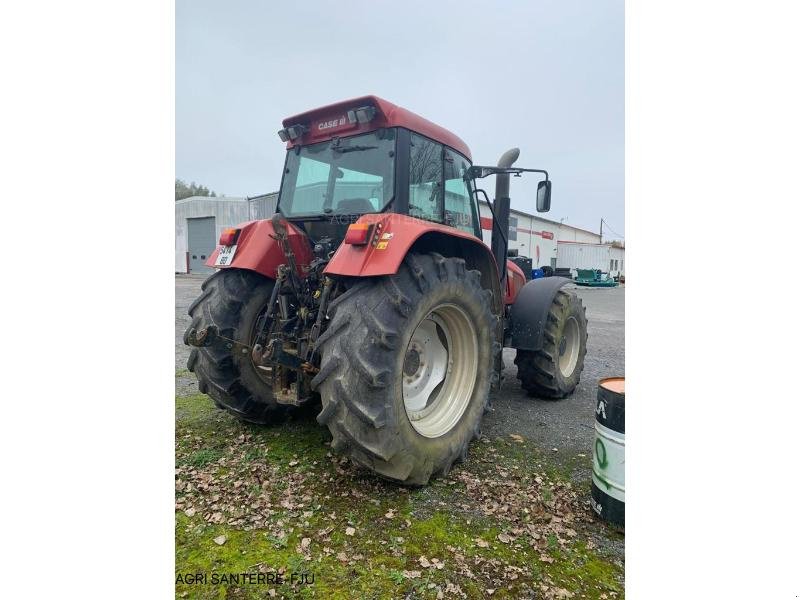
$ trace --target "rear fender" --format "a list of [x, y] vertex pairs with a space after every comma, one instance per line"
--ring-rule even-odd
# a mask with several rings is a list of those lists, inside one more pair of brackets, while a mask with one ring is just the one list
[[[210, 267], [219, 269], [230, 268], [247, 269], [261, 274], [272, 279], [276, 279], [278, 266], [287, 262], [286, 258], [276, 240], [271, 236], [275, 233], [271, 220], [258, 220], [240, 223], [235, 227], [241, 230], [237, 241], [235, 254], [231, 264], [223, 267], [214, 265], [219, 251], [219, 245], [211, 254], [205, 264]], [[305, 277], [308, 271], [308, 267], [313, 257], [312, 250], [306, 234], [287, 221], [288, 238], [289, 244], [295, 256], [300, 276]]]
[[492, 291], [494, 314], [501, 314], [503, 305], [497, 266], [489, 248], [475, 236], [455, 228], [402, 215], [390, 213], [364, 215], [358, 219], [357, 223], [369, 223], [373, 225], [372, 235], [369, 244], [358, 246], [342, 243], [325, 269], [326, 274], [361, 277], [396, 274], [404, 258], [410, 251], [435, 252], [450, 257], [459, 257], [465, 260], [467, 268], [480, 271], [482, 287]]
[[557, 293], [565, 284], [570, 283], [570, 279], [559, 277], [550, 277], [531, 280], [522, 287], [510, 309], [510, 330], [511, 338], [510, 347], [522, 350], [539, 351], [543, 346], [543, 334], [550, 307]]

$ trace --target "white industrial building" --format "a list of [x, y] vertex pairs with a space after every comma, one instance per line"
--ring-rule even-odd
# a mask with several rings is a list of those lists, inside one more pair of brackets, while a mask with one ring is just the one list
[[[553, 268], [569, 265], [562, 265], [558, 251], [560, 241], [581, 242], [592, 244], [599, 244], [601, 240], [599, 234], [563, 223], [547, 219], [511, 208], [509, 219], [509, 249], [518, 251], [519, 255], [531, 258], [533, 268], [548, 266]], [[480, 204], [481, 227], [484, 241], [487, 245], [491, 245], [492, 217], [491, 210], [483, 200]]]
[[620, 242], [613, 242], [602, 244], [591, 244], [579, 242], [559, 241], [557, 250], [559, 267], [570, 268], [575, 275], [575, 269], [599, 269], [613, 277], [625, 276], [625, 251], [624, 244]]
[[[624, 242], [612, 242], [602, 243], [600, 234], [521, 211], [511, 209], [509, 220], [509, 249], [518, 251], [519, 255], [531, 258], [533, 267], [551, 266], [553, 268], [569, 268], [574, 277], [577, 269], [598, 269], [615, 277], [624, 275], [625, 251]], [[480, 202], [481, 225], [484, 242], [490, 246], [492, 222], [491, 212], [486, 202]]]
[[[597, 268], [615, 275], [624, 273], [624, 247], [601, 243], [600, 234], [512, 209], [509, 218], [509, 249], [517, 251], [519, 255], [531, 258], [533, 267]], [[275, 212], [278, 194], [275, 192], [253, 197], [215, 197], [195, 196], [175, 202], [175, 273], [211, 273], [213, 269], [205, 266], [205, 261], [215, 248], [222, 230], [250, 220], [268, 218]], [[480, 202], [480, 219], [484, 243], [491, 245], [492, 213], [486, 202]]]

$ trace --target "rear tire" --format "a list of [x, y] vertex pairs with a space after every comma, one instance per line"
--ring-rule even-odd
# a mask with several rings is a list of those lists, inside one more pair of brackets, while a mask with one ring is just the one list
[[[186, 367], [197, 375], [199, 390], [203, 393], [208, 394], [219, 408], [223, 408], [242, 420], [259, 424], [267, 424], [276, 421], [286, 413], [287, 406], [275, 403], [271, 383], [257, 371], [249, 354], [236, 354], [224, 340], [216, 339], [208, 346], [192, 347]], [[198, 331], [214, 324], [221, 336], [249, 345], [253, 336], [257, 319], [264, 311], [269, 300], [274, 281], [253, 272], [237, 269], [223, 269], [216, 272], [203, 282], [201, 295], [191, 304], [188, 311], [193, 320], [184, 335], [184, 343], [188, 344], [189, 333], [194, 329]]]
[[322, 348], [320, 371], [310, 384], [320, 392], [323, 409], [316, 419], [331, 430], [333, 449], [387, 479], [414, 486], [425, 485], [433, 477], [447, 474], [455, 461], [465, 459], [469, 442], [477, 436], [493, 375], [494, 360], [501, 348], [494, 338], [495, 319], [491, 310], [491, 292], [480, 287], [480, 272], [467, 270], [463, 259], [431, 254], [408, 254], [396, 275], [362, 280], [330, 304], [332, 319], [317, 343]]
[[560, 399], [572, 393], [579, 383], [584, 364], [588, 336], [585, 309], [580, 298], [573, 292], [561, 289], [557, 293], [549, 310], [543, 338], [543, 347], [540, 351], [517, 350], [515, 361], [517, 368], [517, 377], [529, 395], [549, 399]]

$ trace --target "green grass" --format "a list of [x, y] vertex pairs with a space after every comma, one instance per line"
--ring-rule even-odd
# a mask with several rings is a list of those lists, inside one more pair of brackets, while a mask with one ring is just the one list
[[[176, 398], [176, 463], [178, 469], [176, 499], [176, 573], [255, 573], [284, 568], [287, 579], [292, 572], [314, 574], [314, 585], [231, 585], [175, 584], [178, 598], [262, 598], [273, 587], [279, 596], [307, 598], [378, 598], [395, 597], [434, 598], [441, 590], [447, 598], [459, 595], [449, 586], [456, 586], [468, 597], [484, 597], [485, 589], [496, 589], [491, 598], [510, 598], [525, 594], [543, 598], [540, 586], [563, 588], [584, 598], [623, 597], [622, 566], [588, 545], [586, 533], [576, 526], [577, 536], [565, 543], [552, 534], [534, 540], [526, 529], [507, 544], [497, 538], [535, 521], [519, 515], [487, 514], [480, 507], [502, 492], [489, 489], [484, 499], [480, 487], [468, 489], [466, 475], [500, 486], [508, 481], [525, 490], [538, 477], [543, 477], [541, 501], [552, 503], [572, 475], [572, 468], [546, 463], [547, 455], [527, 443], [474, 443], [467, 465], [456, 468], [447, 479], [413, 491], [383, 481], [332, 454], [327, 430], [311, 420], [289, 422], [273, 428], [246, 425], [217, 410], [205, 395]], [[583, 526], [611, 540], [616, 534], [589, 520]], [[304, 537], [312, 541], [306, 551], [300, 546]], [[221, 534], [227, 538], [222, 546], [213, 541]]]
[[218, 460], [222, 455], [221, 450], [214, 448], [204, 448], [191, 454], [187, 460], [188, 464], [197, 467], [202, 467]]

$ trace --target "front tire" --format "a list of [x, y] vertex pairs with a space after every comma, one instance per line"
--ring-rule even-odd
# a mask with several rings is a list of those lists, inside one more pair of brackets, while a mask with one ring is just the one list
[[[242, 420], [259, 424], [266, 424], [277, 421], [286, 413], [287, 407], [275, 402], [271, 383], [268, 378], [261, 374], [253, 363], [249, 351], [246, 355], [236, 353], [223, 339], [216, 339], [208, 346], [192, 348], [186, 367], [197, 376], [199, 390], [212, 398], [217, 406], [226, 410]], [[199, 331], [214, 324], [222, 336], [249, 345], [254, 335], [257, 319], [264, 311], [269, 300], [274, 281], [253, 272], [237, 269], [223, 269], [216, 272], [203, 282], [201, 295], [191, 304], [188, 311], [193, 320], [184, 335], [184, 342], [187, 346], [191, 330]]]
[[408, 254], [396, 275], [362, 280], [331, 303], [332, 320], [318, 342], [322, 349], [320, 370], [310, 385], [320, 392], [323, 408], [317, 419], [331, 430], [333, 449], [385, 478], [413, 486], [425, 485], [433, 477], [447, 474], [454, 462], [465, 458], [469, 442], [479, 434], [480, 422], [488, 397], [495, 358], [501, 348], [494, 338], [494, 317], [491, 310], [491, 293], [480, 286], [480, 272], [467, 270], [463, 259], [431, 254]]
[[588, 336], [585, 309], [580, 298], [573, 292], [561, 289], [557, 293], [549, 310], [543, 337], [543, 347], [540, 351], [518, 350], [515, 360], [517, 367], [517, 377], [530, 396], [552, 399], [559, 399], [571, 394], [578, 385], [583, 368]]

